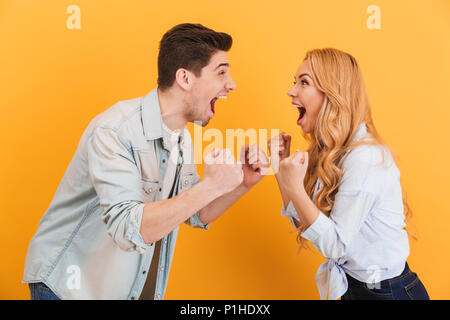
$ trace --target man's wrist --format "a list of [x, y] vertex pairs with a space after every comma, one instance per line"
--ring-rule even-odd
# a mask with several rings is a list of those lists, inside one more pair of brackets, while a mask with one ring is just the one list
[[235, 189], [239, 192], [243, 194], [251, 190], [251, 188], [255, 185], [250, 186], [246, 186], [243, 181], [242, 183]]
[[207, 190], [208, 190], [208, 193], [211, 197], [210, 201], [212, 201], [226, 193], [227, 192], [223, 191], [220, 187], [220, 184], [215, 183], [214, 181], [209, 178], [205, 177], [200, 183], [204, 184], [205, 185]]

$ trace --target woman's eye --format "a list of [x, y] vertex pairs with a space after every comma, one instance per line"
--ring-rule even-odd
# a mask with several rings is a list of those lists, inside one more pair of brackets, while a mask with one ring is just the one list
[[308, 85], [309, 83], [305, 80], [301, 80], [301, 83], [304, 84]]

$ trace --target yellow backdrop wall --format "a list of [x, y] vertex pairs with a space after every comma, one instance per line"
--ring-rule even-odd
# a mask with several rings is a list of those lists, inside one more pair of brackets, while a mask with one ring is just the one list
[[[0, 5], [0, 141], [1, 145], [0, 278], [0, 299], [29, 299], [29, 290], [21, 281], [27, 247], [76, 149], [81, 134], [91, 119], [118, 101], [144, 95], [156, 86], [158, 44], [163, 33], [176, 24], [184, 22], [201, 23], [216, 30], [231, 33], [235, 43], [229, 54], [232, 74], [238, 89], [216, 105], [216, 116], [207, 127], [221, 130], [241, 128], [279, 128], [293, 135], [293, 147], [303, 149], [307, 146], [296, 123], [297, 113], [286, 94], [292, 83], [294, 73], [309, 48], [334, 47], [354, 54], [362, 67], [373, 109], [373, 116], [379, 131], [398, 155], [403, 184], [414, 214], [412, 222], [419, 241], [411, 241], [410, 267], [419, 274], [433, 299], [448, 299], [450, 283], [447, 266], [450, 262], [450, 209], [448, 160], [450, 147], [448, 130], [450, 117], [450, 0], [390, 1], [386, 0], [242, 1], [70, 0], [1, 0]], [[314, 275], [323, 258], [315, 249], [296, 255], [297, 245], [289, 222], [280, 216], [281, 199], [273, 176], [268, 176], [206, 231], [181, 227], [167, 291], [166, 299], [318, 299]], [[367, 22], [371, 15], [366, 11], [371, 4], [380, 8], [380, 29], [369, 29]], [[77, 5], [80, 11], [79, 30], [67, 10], [70, 5]]]

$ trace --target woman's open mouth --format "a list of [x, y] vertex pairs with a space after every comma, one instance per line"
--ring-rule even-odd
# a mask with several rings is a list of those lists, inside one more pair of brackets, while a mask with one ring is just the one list
[[301, 125], [301, 121], [304, 117], [306, 113], [306, 109], [305, 108], [300, 106], [295, 106], [298, 108], [299, 112], [299, 117], [297, 121], [297, 124]]

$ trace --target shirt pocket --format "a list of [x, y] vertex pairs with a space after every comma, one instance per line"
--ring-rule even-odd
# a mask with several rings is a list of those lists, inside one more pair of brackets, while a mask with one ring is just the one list
[[141, 184], [142, 186], [141, 190], [145, 204], [146, 203], [155, 201], [157, 195], [160, 187], [158, 181], [156, 180], [141, 179]]
[[180, 192], [186, 191], [187, 190], [191, 188], [194, 181], [194, 177], [193, 173], [185, 173], [187, 174], [183, 174], [180, 178]]

